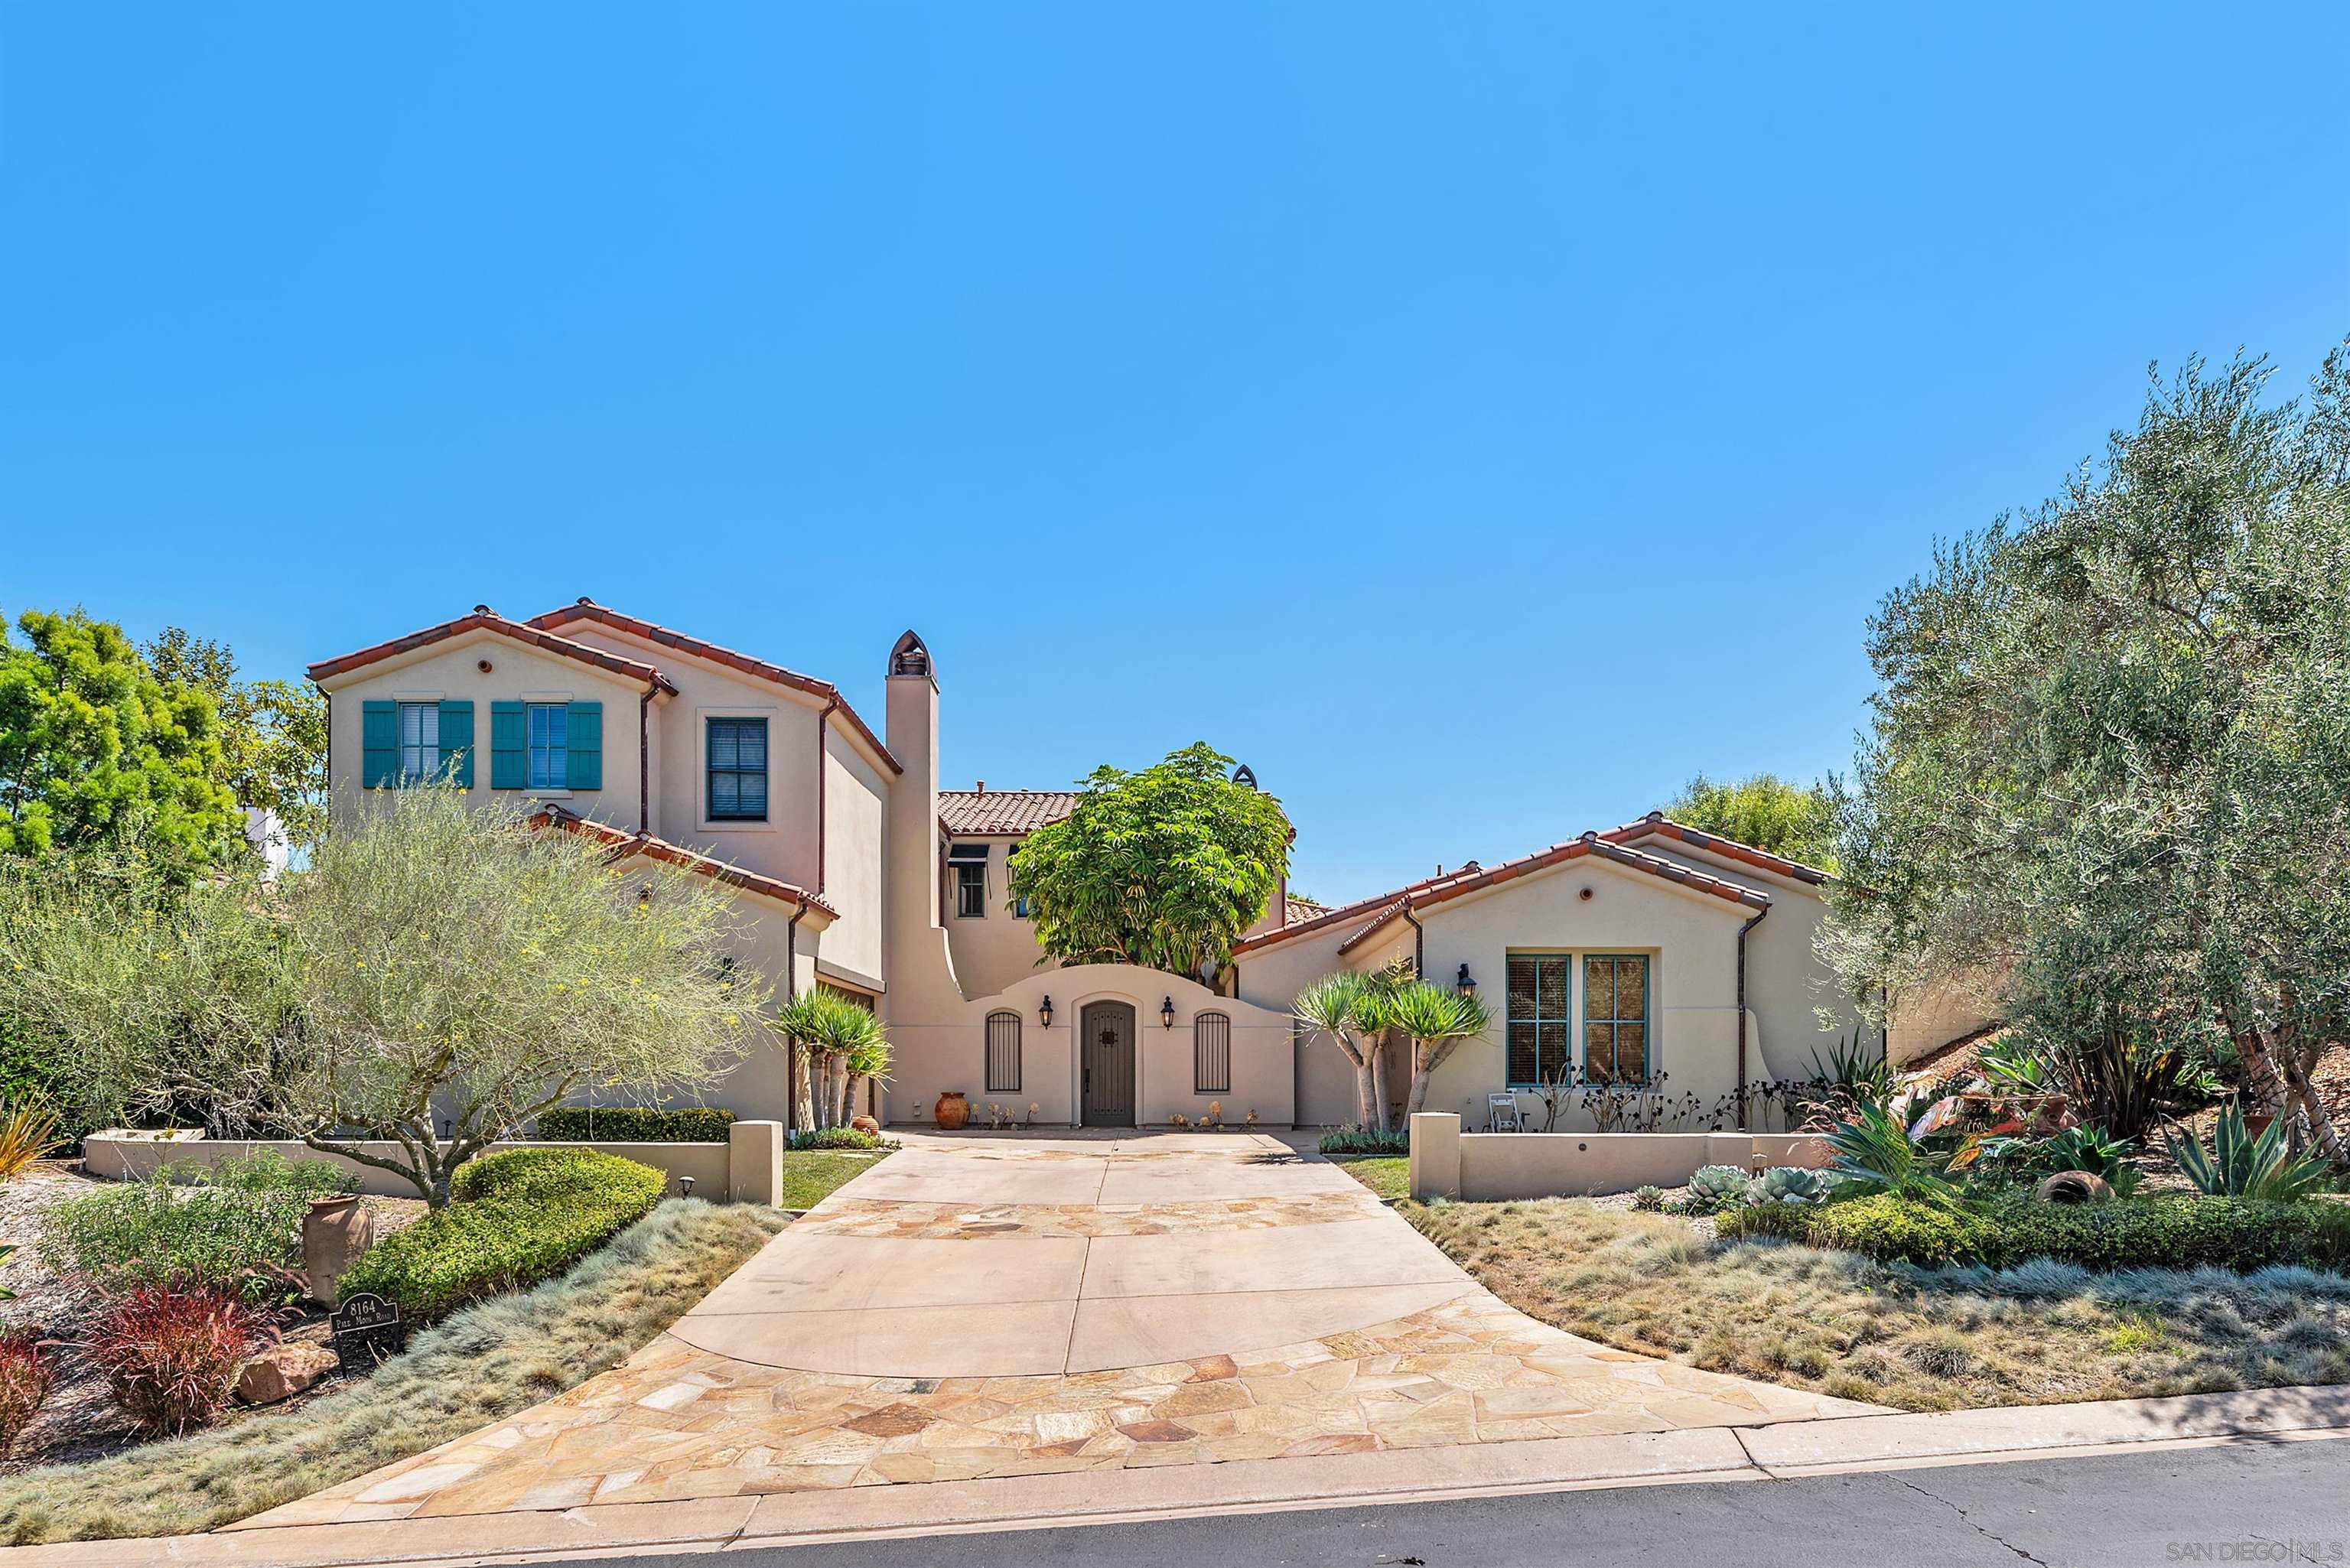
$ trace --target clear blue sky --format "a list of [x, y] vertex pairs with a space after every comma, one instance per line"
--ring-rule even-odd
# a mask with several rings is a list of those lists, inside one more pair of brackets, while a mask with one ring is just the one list
[[1812, 774], [1846, 764], [1867, 688], [1863, 618], [1944, 536], [2042, 496], [2136, 409], [2147, 360], [2267, 350], [2296, 388], [2350, 320], [2350, 8], [1855, 6], [1791, 20], [1778, 8], [1187, 5], [186, 6], [17, 2], [0, 24], [0, 608], [80, 603], [143, 636], [172, 621], [230, 641], [252, 672], [277, 673], [487, 603], [523, 615], [584, 594], [837, 681], [876, 722], [886, 649], [911, 624], [941, 661], [946, 782], [1050, 786], [1203, 737], [1252, 763], [1300, 825], [1295, 883], [1327, 898], [1367, 894], [1442, 864], [1506, 857], [1658, 805], [1695, 770]]

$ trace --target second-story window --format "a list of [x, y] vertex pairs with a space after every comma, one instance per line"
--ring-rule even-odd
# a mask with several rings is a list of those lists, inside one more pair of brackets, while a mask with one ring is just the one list
[[986, 912], [986, 877], [988, 848], [985, 844], [957, 844], [951, 848], [949, 857], [954, 882], [955, 915], [961, 919], [983, 918]]
[[559, 703], [531, 703], [526, 706], [527, 739], [527, 787], [534, 789], [560, 789], [568, 788], [567, 727], [567, 705]]
[[767, 815], [767, 721], [764, 719], [712, 719], [707, 722], [706, 747], [707, 767], [707, 817], [713, 821], [764, 821]]
[[[1027, 899], [1015, 898], [1012, 900], [1012, 915], [1017, 919], [1031, 919], [1031, 909]], [[1020, 852], [1020, 844], [1014, 843], [1007, 846], [1006, 855], [1007, 873], [1007, 890], [1010, 886], [1014, 867], [1013, 863]]]
[[437, 701], [402, 701], [398, 704], [400, 747], [400, 775], [402, 783], [422, 783], [437, 777], [442, 764], [439, 734], [440, 705]]

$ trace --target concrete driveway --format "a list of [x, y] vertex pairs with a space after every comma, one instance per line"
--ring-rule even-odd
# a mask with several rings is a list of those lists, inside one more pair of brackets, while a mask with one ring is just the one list
[[249, 1528], [625, 1504], [1263, 1459], [1301, 1459], [1534, 1439], [1752, 1426], [1874, 1408], [1615, 1351], [1536, 1323], [1497, 1301], [1338, 1168], [1263, 1134], [1115, 1137], [907, 1137], [907, 1147], [829, 1197], [626, 1365], [497, 1427], [244, 1521]]

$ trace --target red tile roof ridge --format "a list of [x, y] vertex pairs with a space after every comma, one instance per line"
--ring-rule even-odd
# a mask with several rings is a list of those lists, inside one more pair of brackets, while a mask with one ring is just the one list
[[319, 681], [477, 629], [486, 630], [548, 651], [646, 681], [650, 686], [673, 693], [676, 687], [655, 665], [568, 639], [534, 622], [514, 621], [481, 605], [466, 615], [348, 653], [308, 665], [307, 673], [313, 681]]
[[528, 625], [547, 629], [582, 619], [592, 620], [667, 648], [825, 699], [895, 774], [903, 774], [905, 768], [843, 696], [835, 684], [604, 606], [584, 597], [575, 602], [532, 618]]
[[837, 919], [839, 912], [822, 898], [786, 881], [753, 872], [647, 833], [632, 832], [577, 814], [554, 802], [542, 803], [527, 820], [534, 828], [555, 826], [610, 846], [616, 859], [639, 854], [776, 900], [797, 904]]

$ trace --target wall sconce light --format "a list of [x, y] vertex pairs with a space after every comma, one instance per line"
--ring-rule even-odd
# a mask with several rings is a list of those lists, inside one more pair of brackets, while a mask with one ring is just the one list
[[1171, 1031], [1175, 1021], [1175, 1010], [1170, 994], [1163, 1000], [1160, 1013], [1163, 1027]]
[[691, 1199], [696, 1179], [690, 1175], [683, 1175], [678, 1178], [681, 1189], [681, 1196]]
[[1471, 974], [1468, 964], [1464, 961], [1460, 965], [1456, 983], [1456, 992], [1463, 998], [1472, 998], [1476, 991], [1476, 983]]
[[1040, 1026], [1050, 1027], [1054, 1010], [1053, 1002], [1048, 992], [1043, 997], [1039, 1006]]

